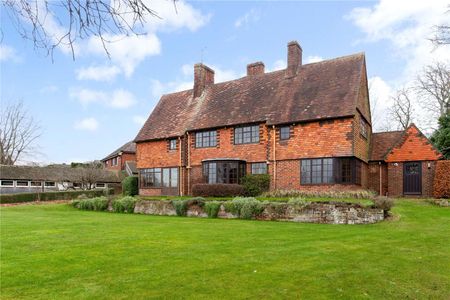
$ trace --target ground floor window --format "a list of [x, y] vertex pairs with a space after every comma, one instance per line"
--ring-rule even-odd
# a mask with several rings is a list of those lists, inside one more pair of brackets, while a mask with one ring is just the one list
[[320, 158], [316, 159], [305, 159], [301, 160], [301, 184], [328, 184], [332, 183], [347, 184], [361, 184], [361, 162], [355, 158]]
[[267, 174], [267, 163], [265, 162], [261, 162], [263, 163], [252, 163], [251, 166], [251, 173], [254, 174]]
[[13, 186], [14, 184], [13, 185], [13, 180], [2, 180], [1, 182], [1, 186]]
[[178, 187], [178, 167], [172, 168], [158, 168], [140, 169], [140, 181], [141, 187], [157, 188], [162, 187], [169, 187], [174, 188]]
[[203, 163], [203, 177], [205, 182], [212, 184], [219, 183], [234, 184], [238, 184], [245, 175], [245, 169], [246, 165], [244, 161], [208, 161]]

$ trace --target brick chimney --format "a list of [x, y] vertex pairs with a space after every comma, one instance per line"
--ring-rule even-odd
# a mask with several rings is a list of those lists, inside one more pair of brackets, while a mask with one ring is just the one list
[[201, 96], [204, 90], [210, 85], [214, 84], [214, 72], [211, 68], [201, 63], [199, 63], [194, 65], [194, 98]]
[[259, 61], [259, 62], [252, 63], [247, 65], [247, 76], [260, 75], [264, 74], [265, 70], [265, 66], [264, 63]]
[[288, 48], [287, 63], [286, 77], [292, 77], [297, 75], [298, 69], [302, 64], [302, 49], [298, 43], [297, 41], [292, 41], [288, 43], [287, 48]]

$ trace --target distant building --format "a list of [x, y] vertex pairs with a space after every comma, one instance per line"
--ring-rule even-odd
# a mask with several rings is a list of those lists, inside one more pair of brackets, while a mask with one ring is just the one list
[[[85, 189], [81, 179], [83, 175], [83, 168], [73, 168], [69, 166], [48, 166], [44, 167], [34, 166], [14, 166], [0, 165], [0, 192], [3, 194], [29, 192], [70, 190]], [[98, 169], [95, 174], [95, 181], [91, 187], [95, 189], [102, 189], [107, 188], [112, 185], [120, 183], [121, 181], [117, 173], [103, 169]]]
[[120, 147], [101, 160], [103, 163], [105, 168], [109, 170], [122, 170], [126, 171], [129, 176], [138, 174], [136, 167], [136, 145], [134, 142], [130, 141]]

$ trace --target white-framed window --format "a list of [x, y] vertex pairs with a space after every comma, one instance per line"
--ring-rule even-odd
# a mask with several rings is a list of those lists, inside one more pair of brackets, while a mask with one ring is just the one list
[[29, 182], [24, 180], [17, 180], [16, 182], [16, 186], [19, 187], [27, 187], [29, 186]]
[[40, 181], [31, 181], [30, 186], [33, 187], [40, 187], [42, 186], [42, 182]]
[[13, 180], [1, 180], [1, 186], [6, 186], [10, 187], [14, 186], [14, 184]]
[[251, 163], [251, 173], [254, 174], [267, 174], [267, 164], [266, 162], [262, 162], [260, 163]]
[[49, 181], [45, 182], [45, 187], [54, 187], [55, 186], [55, 182], [47, 182]]
[[105, 183], [96, 183], [96, 187], [99, 188], [104, 188], [105, 187]]
[[169, 150], [176, 150], [177, 146], [177, 140], [175, 139], [170, 139], [169, 142]]

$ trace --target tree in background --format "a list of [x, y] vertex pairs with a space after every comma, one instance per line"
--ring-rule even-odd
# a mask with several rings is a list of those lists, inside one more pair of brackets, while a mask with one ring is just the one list
[[[76, 41], [96, 36], [102, 43], [105, 52], [109, 55], [107, 48], [107, 43], [111, 42], [108, 37], [112, 35], [121, 35], [125, 36], [145, 34], [139, 31], [148, 18], [154, 17], [159, 18], [156, 11], [152, 10], [146, 3], [152, 3], [151, 1], [141, 0], [42, 0], [35, 1], [25, 0], [3, 0], [1, 4], [11, 18], [21, 36], [32, 41], [35, 48], [46, 50], [48, 54], [52, 54], [54, 49], [60, 46], [67, 47], [71, 52], [74, 59], [76, 54], [74, 46]], [[176, 0], [173, 0], [175, 12], [175, 4]]]
[[450, 112], [449, 112], [439, 118], [439, 127], [433, 134], [431, 138], [431, 141], [436, 148], [442, 152], [446, 159], [450, 159]]
[[427, 66], [417, 78], [417, 86], [416, 88], [419, 96], [423, 97], [422, 106], [438, 118], [445, 115], [450, 107], [450, 65], [442, 62], [437, 62]]
[[[439, 46], [445, 45], [449, 45], [450, 43], [450, 25], [448, 22], [447, 24], [443, 24], [435, 26], [434, 29], [434, 36], [430, 39], [434, 45]], [[449, 10], [448, 9], [446, 13], [450, 16], [450, 5], [448, 6]]]
[[411, 90], [404, 88], [397, 91], [396, 95], [392, 97], [393, 103], [392, 107], [389, 109], [390, 115], [393, 121], [398, 125], [398, 129], [404, 130], [408, 128], [412, 121], [414, 111], [411, 100]]
[[103, 164], [98, 161], [93, 161], [89, 162], [79, 165], [73, 167], [78, 170], [78, 177], [76, 182], [80, 184], [83, 189], [89, 190], [95, 187], [95, 183], [99, 181], [103, 178]]
[[27, 155], [33, 155], [37, 149], [35, 144], [41, 134], [41, 129], [39, 125], [28, 113], [25, 109], [22, 102], [16, 102], [18, 103], [6, 105], [2, 104], [0, 112], [0, 164], [7, 165], [13, 165], [22, 158]]

